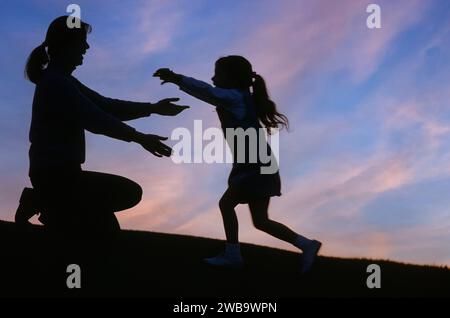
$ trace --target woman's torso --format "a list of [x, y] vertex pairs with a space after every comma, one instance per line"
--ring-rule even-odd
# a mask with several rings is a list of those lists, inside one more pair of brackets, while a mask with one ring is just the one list
[[29, 139], [31, 143], [29, 152], [30, 166], [29, 174], [31, 175], [35, 172], [46, 170], [53, 170], [78, 169], [85, 159], [85, 138], [84, 129], [77, 119], [70, 113], [71, 102], [67, 97], [65, 91], [69, 82], [67, 76], [63, 74], [55, 68], [49, 67], [44, 72], [43, 76], [40, 81], [36, 86], [33, 102], [32, 117], [29, 135]]

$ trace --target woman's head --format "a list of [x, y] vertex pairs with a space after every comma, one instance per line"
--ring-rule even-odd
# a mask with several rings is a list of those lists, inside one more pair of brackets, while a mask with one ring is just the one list
[[232, 55], [230, 56], [222, 57], [217, 60], [215, 64], [215, 73], [212, 79], [215, 86], [230, 89], [240, 89], [247, 90], [251, 88], [256, 114], [261, 123], [267, 128], [270, 134], [271, 128], [277, 128], [281, 126], [287, 128], [289, 124], [286, 116], [278, 112], [276, 108], [276, 104], [271, 100], [263, 77], [253, 71], [251, 63], [245, 58], [241, 56]]
[[51, 61], [57, 61], [65, 67], [73, 70], [77, 66], [82, 64], [84, 55], [89, 47], [87, 40], [87, 34], [91, 32], [91, 26], [84, 22], [80, 21], [79, 28], [75, 26], [71, 28], [68, 24], [68, 19], [77, 19], [73, 17], [61, 16], [52, 21], [48, 28], [44, 42], [33, 50], [28, 58], [25, 70], [25, 76], [31, 81], [36, 84], [39, 80], [47, 64]]

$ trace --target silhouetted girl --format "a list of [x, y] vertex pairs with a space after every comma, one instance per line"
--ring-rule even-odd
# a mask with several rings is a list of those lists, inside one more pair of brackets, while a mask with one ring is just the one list
[[[243, 261], [238, 240], [238, 222], [234, 208], [241, 203], [245, 203], [249, 205], [253, 223], [256, 228], [282, 240], [289, 242], [303, 251], [303, 259], [302, 272], [306, 272], [310, 269], [321, 246], [319, 241], [309, 239], [294, 232], [284, 225], [269, 219], [268, 214], [269, 201], [272, 196], [280, 196], [280, 177], [277, 168], [275, 173], [269, 174], [261, 174], [261, 167], [265, 166], [259, 158], [259, 148], [252, 149], [251, 144], [247, 142], [243, 154], [238, 154], [238, 149], [235, 142], [231, 149], [234, 159], [233, 166], [228, 181], [228, 187], [219, 202], [220, 209], [223, 220], [227, 242], [225, 251], [218, 256], [205, 259], [208, 264], [216, 266], [233, 267], [239, 267], [243, 265]], [[278, 112], [274, 102], [269, 98], [264, 79], [252, 70], [252, 66], [248, 60], [240, 56], [225, 56], [215, 62], [215, 73], [212, 79], [215, 87], [201, 81], [175, 73], [168, 69], [159, 69], [154, 75], [163, 80], [162, 84], [169, 82], [176, 84], [185, 92], [216, 107], [224, 134], [230, 145], [230, 137], [226, 128], [241, 128], [245, 130], [252, 128], [257, 130], [264, 125], [270, 133], [270, 129], [289, 125], [286, 117]], [[253, 151], [257, 151], [257, 161], [250, 159]], [[238, 161], [239, 156], [245, 159], [243, 163]]]

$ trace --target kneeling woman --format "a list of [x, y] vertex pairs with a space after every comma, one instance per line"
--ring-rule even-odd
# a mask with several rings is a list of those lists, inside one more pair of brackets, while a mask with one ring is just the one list
[[17, 223], [26, 225], [31, 217], [40, 212], [39, 220], [50, 228], [63, 231], [88, 232], [116, 231], [120, 228], [114, 213], [134, 206], [141, 200], [142, 190], [138, 184], [123, 177], [96, 172], [83, 171], [81, 165], [85, 160], [85, 130], [128, 142], [136, 142], [156, 156], [170, 156], [171, 149], [160, 141], [168, 138], [141, 133], [122, 122], [142, 117], [146, 117], [153, 113], [164, 115], [175, 115], [188, 107], [171, 104], [177, 99], [165, 99], [155, 104], [125, 101], [103, 97], [80, 82], [71, 74], [77, 66], [82, 65], [83, 57], [89, 47], [86, 36], [91, 30], [91, 26], [81, 21], [81, 28], [68, 28], [66, 15], [56, 19], [50, 24], [44, 42], [32, 51], [27, 62], [25, 73], [29, 80], [36, 85], [33, 104], [30, 138], [31, 145], [29, 151], [30, 165], [29, 176], [34, 189], [24, 188], [15, 218]]

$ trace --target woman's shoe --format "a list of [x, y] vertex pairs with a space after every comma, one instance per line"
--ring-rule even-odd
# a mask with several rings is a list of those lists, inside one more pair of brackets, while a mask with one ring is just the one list
[[31, 224], [29, 221], [33, 216], [39, 213], [38, 211], [36, 199], [34, 189], [30, 188], [24, 188], [21, 195], [18, 208], [15, 214], [15, 223], [20, 225], [24, 225]]

